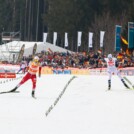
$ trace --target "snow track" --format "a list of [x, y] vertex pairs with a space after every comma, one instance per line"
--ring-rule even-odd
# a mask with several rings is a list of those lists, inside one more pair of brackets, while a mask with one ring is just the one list
[[[37, 99], [32, 99], [31, 95], [32, 87], [32, 83], [30, 80], [19, 88], [20, 93], [16, 94], [4, 94], [0, 95], [0, 130], [1, 134], [64, 134], [133, 134], [134, 130], [134, 90], [129, 90], [124, 87], [122, 83], [117, 76], [113, 76], [111, 84], [112, 84], [111, 90], [106, 92], [107, 86], [107, 76], [78, 76], [69, 83], [73, 76], [69, 75], [45, 75], [38, 79], [36, 93]], [[16, 86], [21, 79], [16, 79], [16, 80], [5, 82], [0, 84], [0, 91], [8, 90]], [[46, 116], [46, 113], [50, 107], [55, 103], [56, 105], [49, 115], [50, 116]], [[132, 76], [128, 76], [129, 80], [133, 83], [134, 77]]]

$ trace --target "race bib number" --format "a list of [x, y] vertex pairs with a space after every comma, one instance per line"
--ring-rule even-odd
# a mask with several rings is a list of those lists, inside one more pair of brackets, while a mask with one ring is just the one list
[[108, 61], [108, 66], [114, 66], [114, 61]]

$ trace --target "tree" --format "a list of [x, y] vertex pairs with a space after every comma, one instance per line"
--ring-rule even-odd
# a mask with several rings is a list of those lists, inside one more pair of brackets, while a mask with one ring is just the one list
[[115, 50], [114, 51], [115, 45], [115, 25], [119, 25], [123, 27], [124, 27], [127, 22], [127, 17], [126, 13], [123, 13], [122, 15], [114, 17], [109, 14], [111, 13], [105, 13], [100, 16], [98, 15], [95, 16], [94, 22], [93, 22], [91, 27], [89, 27], [89, 31], [92, 31], [94, 34], [94, 49], [96, 52], [99, 48], [100, 50], [100, 31], [105, 31], [104, 42], [103, 52], [106, 54], [114, 52]]

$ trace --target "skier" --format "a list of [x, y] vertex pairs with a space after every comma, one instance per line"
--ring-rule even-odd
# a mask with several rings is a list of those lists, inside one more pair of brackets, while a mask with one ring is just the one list
[[17, 73], [18, 74], [21, 70], [23, 74], [25, 74], [26, 66], [27, 68], [26, 61], [22, 61], [21, 65], [20, 63], [20, 68]]
[[112, 89], [111, 88], [111, 78], [113, 73], [117, 75], [122, 82], [126, 88], [130, 88], [129, 87], [125, 82], [123, 78], [121, 76], [119, 70], [117, 70], [116, 65], [116, 63], [117, 59], [113, 57], [112, 58], [112, 54], [108, 54], [108, 57], [103, 59], [106, 61], [107, 67], [107, 71], [109, 76], [108, 83], [108, 90]]
[[32, 97], [35, 97], [35, 91], [37, 79], [36, 76], [36, 74], [39, 70], [39, 77], [41, 77], [41, 68], [39, 60], [39, 57], [37, 56], [35, 56], [32, 61], [31, 60], [28, 67], [28, 71], [25, 76], [24, 76], [20, 82], [16, 87], [9, 91], [10, 92], [14, 92], [23, 84], [28, 80], [31, 79], [32, 81], [33, 86], [32, 89]]

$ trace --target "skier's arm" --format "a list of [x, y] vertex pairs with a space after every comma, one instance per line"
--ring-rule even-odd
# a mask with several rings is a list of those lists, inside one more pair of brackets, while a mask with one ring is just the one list
[[106, 58], [104, 58], [104, 61], [107, 62], [109, 60]]

